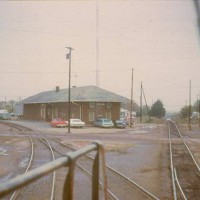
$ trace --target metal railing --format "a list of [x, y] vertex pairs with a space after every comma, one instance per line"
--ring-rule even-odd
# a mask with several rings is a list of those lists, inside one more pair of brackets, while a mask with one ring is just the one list
[[105, 159], [103, 145], [98, 142], [93, 142], [93, 143], [81, 149], [74, 152], [69, 152], [65, 157], [59, 158], [53, 161], [43, 165], [22, 175], [20, 175], [4, 183], [0, 183], [0, 198], [1, 198], [10, 193], [29, 184], [42, 177], [64, 166], [69, 168], [64, 185], [63, 192], [63, 200], [73, 200], [73, 193], [74, 177], [76, 160], [81, 157], [93, 151], [97, 151], [93, 164], [92, 175], [92, 200], [99, 200], [99, 180], [101, 175], [102, 183], [102, 188], [105, 200], [109, 199], [108, 198], [107, 191], [107, 181], [105, 163]]

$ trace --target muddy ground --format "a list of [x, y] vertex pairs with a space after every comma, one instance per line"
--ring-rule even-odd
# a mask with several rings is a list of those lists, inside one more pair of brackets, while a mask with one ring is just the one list
[[[172, 199], [171, 184], [171, 177], [169, 165], [168, 135], [168, 131], [165, 124], [141, 124], [136, 125], [132, 128], [120, 129], [102, 129], [90, 127], [87, 127], [83, 129], [72, 129], [71, 133], [67, 133], [66, 129], [53, 129], [47, 124], [29, 122], [23, 124], [31, 127], [59, 138], [65, 143], [69, 143], [79, 148], [86, 145], [92, 141], [97, 140], [103, 142], [105, 148], [107, 165], [119, 171], [140, 185], [160, 199]], [[24, 168], [24, 162], [25, 155], [29, 148], [23, 138], [24, 137], [15, 137], [14, 131], [8, 127], [0, 124], [0, 181], [2, 182], [14, 176], [15, 172], [20, 173]]]

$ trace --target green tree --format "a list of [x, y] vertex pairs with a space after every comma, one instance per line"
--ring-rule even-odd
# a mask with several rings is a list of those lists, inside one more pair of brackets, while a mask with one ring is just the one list
[[[181, 108], [180, 115], [181, 118], [185, 118], [189, 117], [189, 106], [185, 106]], [[198, 111], [197, 105], [195, 102], [194, 106], [191, 106], [191, 116], [194, 111]]]
[[14, 107], [15, 101], [13, 100], [11, 100], [5, 103], [7, 104], [3, 107], [7, 110], [7, 111], [11, 113], [14, 112]]
[[142, 114], [145, 115], [149, 115], [148, 111], [149, 112], [150, 111], [150, 107], [145, 105], [145, 106], [142, 107]]
[[193, 110], [198, 112], [199, 110], [200, 100], [198, 100], [194, 103], [194, 107]]
[[157, 118], [161, 118], [165, 116], [166, 111], [161, 100], [157, 100], [152, 106], [150, 111], [150, 115], [156, 117]]
[[189, 115], [189, 106], [185, 106], [181, 108], [180, 115], [181, 118], [187, 118]]

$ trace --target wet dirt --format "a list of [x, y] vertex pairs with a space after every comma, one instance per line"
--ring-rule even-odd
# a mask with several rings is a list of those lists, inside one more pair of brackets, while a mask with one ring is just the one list
[[22, 163], [24, 162], [29, 159], [29, 157], [30, 145], [26, 137], [21, 137], [23, 136], [18, 137], [15, 133], [15, 131], [13, 135], [13, 129], [10, 128], [1, 124], [0, 127], [0, 182], [3, 182], [18, 175], [19, 174], [24, 173], [26, 165]]
[[[85, 146], [95, 140], [101, 141], [105, 147], [106, 164], [119, 171], [126, 176], [136, 182], [150, 192], [160, 199], [172, 199], [171, 184], [171, 176], [169, 167], [168, 142], [167, 136], [168, 132], [165, 125], [143, 124], [141, 125], [136, 125], [135, 127], [122, 130], [114, 129], [96, 129], [88, 128], [90, 129], [85, 128], [81, 130], [72, 130], [73, 134], [66, 134], [66, 130], [62, 129], [56, 129], [59, 133], [54, 134], [52, 130], [48, 133], [54, 137], [58, 137], [64, 143], [71, 144], [77, 148]], [[4, 126], [0, 125], [1, 136], [0, 139], [0, 180], [1, 182], [22, 172], [27, 162], [27, 152], [30, 147], [25, 137], [20, 137], [4, 136], [12, 134], [13, 130], [6, 129]], [[47, 128], [43, 129], [40, 124], [40, 129], [47, 132]]]
[[[87, 134], [87, 140], [83, 135], [77, 134], [70, 136], [73, 142], [72, 142], [75, 147], [79, 148], [86, 145], [90, 143], [94, 140], [99, 140], [104, 143], [106, 160], [107, 165], [117, 170], [126, 176], [140, 185], [160, 199], [172, 199], [171, 182], [171, 174], [169, 165], [168, 132], [165, 125], [138, 125], [131, 129], [122, 130], [114, 134], [109, 133], [103, 135], [95, 133]], [[69, 142], [69, 136], [68, 138], [62, 142]], [[76, 138], [79, 136], [82, 140]]]

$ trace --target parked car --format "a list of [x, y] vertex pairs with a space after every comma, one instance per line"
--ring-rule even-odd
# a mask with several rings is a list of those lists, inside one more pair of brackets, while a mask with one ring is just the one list
[[67, 127], [67, 124], [63, 118], [57, 118], [53, 119], [50, 123], [51, 127]]
[[125, 118], [120, 118], [120, 120], [124, 120], [127, 125], [130, 125], [130, 122], [133, 122], [131, 124], [132, 126], [135, 125], [135, 117], [132, 117], [132, 119], [129, 117]]
[[123, 120], [117, 120], [114, 122], [114, 126], [117, 128], [126, 128], [127, 125], [125, 121]]
[[94, 126], [99, 127], [106, 128], [110, 128], [114, 126], [114, 125], [112, 121], [112, 120], [105, 118], [99, 118], [97, 119], [93, 122]]
[[0, 119], [3, 120], [10, 120], [11, 118], [9, 114], [10, 113], [1, 113], [0, 115]]
[[15, 115], [15, 113], [10, 113], [10, 116], [14, 117]]
[[[81, 128], [85, 126], [85, 122], [84, 122], [79, 119], [70, 119], [70, 127], [76, 127]], [[68, 124], [68, 121], [65, 122]]]

